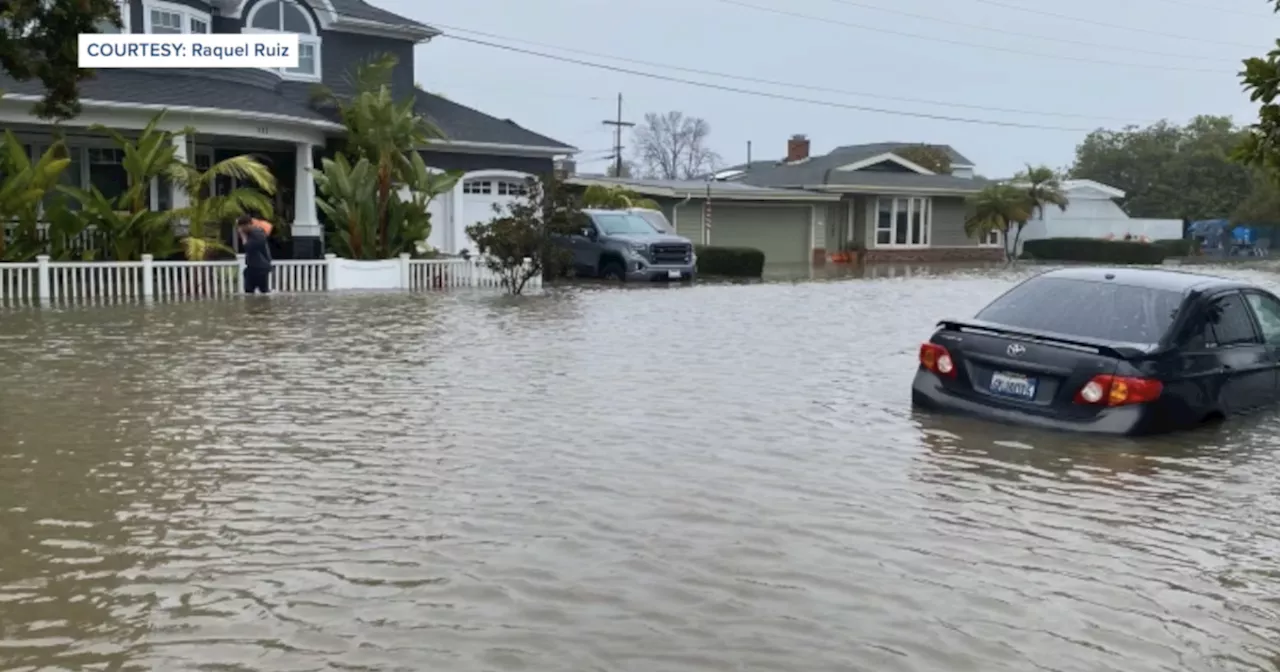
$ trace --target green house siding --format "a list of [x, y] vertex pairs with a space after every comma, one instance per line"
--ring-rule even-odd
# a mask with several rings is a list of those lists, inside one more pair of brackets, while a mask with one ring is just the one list
[[949, 197], [933, 197], [932, 202], [933, 215], [932, 220], [931, 245], [935, 247], [949, 247], [976, 246], [979, 242], [970, 238], [964, 233], [964, 226], [967, 210], [967, 204], [963, 198]]

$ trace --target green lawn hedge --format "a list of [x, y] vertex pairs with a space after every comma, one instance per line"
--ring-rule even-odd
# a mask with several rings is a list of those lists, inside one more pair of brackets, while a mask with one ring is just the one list
[[760, 249], [740, 247], [695, 246], [697, 261], [696, 265], [698, 275], [758, 278], [762, 276], [765, 263], [765, 255]]
[[1154, 241], [1154, 244], [1164, 247], [1168, 252], [1168, 256], [1175, 257], [1185, 257], [1198, 255], [1200, 251], [1200, 246], [1199, 241], [1188, 239], [1169, 239]]
[[1024, 253], [1034, 259], [1050, 261], [1071, 261], [1116, 264], [1161, 264], [1166, 257], [1173, 256], [1169, 246], [1160, 244], [1087, 238], [1050, 238], [1026, 241], [1023, 246]]

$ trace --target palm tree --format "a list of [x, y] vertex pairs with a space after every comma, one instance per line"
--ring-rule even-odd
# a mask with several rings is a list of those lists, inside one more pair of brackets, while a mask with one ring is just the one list
[[323, 86], [316, 88], [313, 99], [316, 104], [336, 107], [347, 132], [347, 151], [353, 164], [363, 157], [376, 167], [378, 185], [376, 208], [377, 246], [380, 253], [390, 255], [389, 210], [394, 183], [406, 181], [402, 156], [444, 136], [440, 128], [414, 110], [415, 101], [412, 97], [398, 103], [392, 96], [391, 76], [398, 60], [388, 53], [380, 58], [358, 65], [353, 76], [348, 78], [348, 85], [356, 93], [349, 97], [341, 97]]
[[[1006, 260], [1012, 260], [1017, 250], [1017, 243], [1022, 230], [1032, 213], [1032, 202], [1027, 192], [1015, 185], [1004, 183], [991, 184], [969, 199], [971, 211], [964, 224], [966, 234], [972, 238], [980, 239], [991, 231], [1000, 231], [1005, 242]], [[1012, 237], [1012, 248], [1008, 245]]]
[[1015, 177], [1015, 182], [1025, 189], [1031, 204], [1031, 217], [1043, 217], [1045, 206], [1056, 206], [1061, 211], [1065, 211], [1069, 204], [1069, 200], [1062, 188], [1061, 180], [1057, 173], [1046, 166], [1031, 167], [1028, 163], [1026, 171]]
[[[169, 180], [188, 195], [188, 205], [173, 211], [171, 215], [175, 220], [187, 222], [187, 234], [181, 243], [185, 258], [194, 261], [206, 259], [212, 250], [231, 251], [214, 236], [208, 234], [205, 227], [238, 217], [246, 212], [256, 212], [268, 219], [272, 218], [273, 205], [269, 195], [274, 194], [277, 186], [275, 177], [267, 167], [251, 156], [241, 155], [218, 162], [203, 171], [188, 163], [175, 163], [169, 173]], [[239, 186], [227, 194], [214, 195], [216, 182], [219, 177], [232, 177]]]

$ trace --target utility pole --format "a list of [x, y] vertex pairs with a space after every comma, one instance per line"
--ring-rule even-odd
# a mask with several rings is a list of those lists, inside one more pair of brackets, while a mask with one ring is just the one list
[[623, 121], [622, 114], [623, 98], [620, 92], [617, 98], [617, 115], [616, 120], [606, 120], [601, 123], [606, 125], [615, 127], [614, 160], [615, 158], [615, 177], [622, 177], [622, 132], [624, 127], [634, 127], [635, 123]]
[[752, 160], [752, 141], [747, 141], [747, 161], [748, 167]]

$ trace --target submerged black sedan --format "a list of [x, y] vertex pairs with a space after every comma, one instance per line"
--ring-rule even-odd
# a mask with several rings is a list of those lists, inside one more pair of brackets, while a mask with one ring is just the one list
[[1280, 299], [1268, 291], [1243, 282], [1183, 272], [1121, 268], [1071, 268], [1029, 278], [993, 301], [971, 320], [945, 320], [919, 350], [919, 367], [911, 391], [915, 408], [963, 413], [995, 420], [1055, 429], [1126, 435], [1153, 434], [1187, 428], [1272, 404], [1280, 397]]

